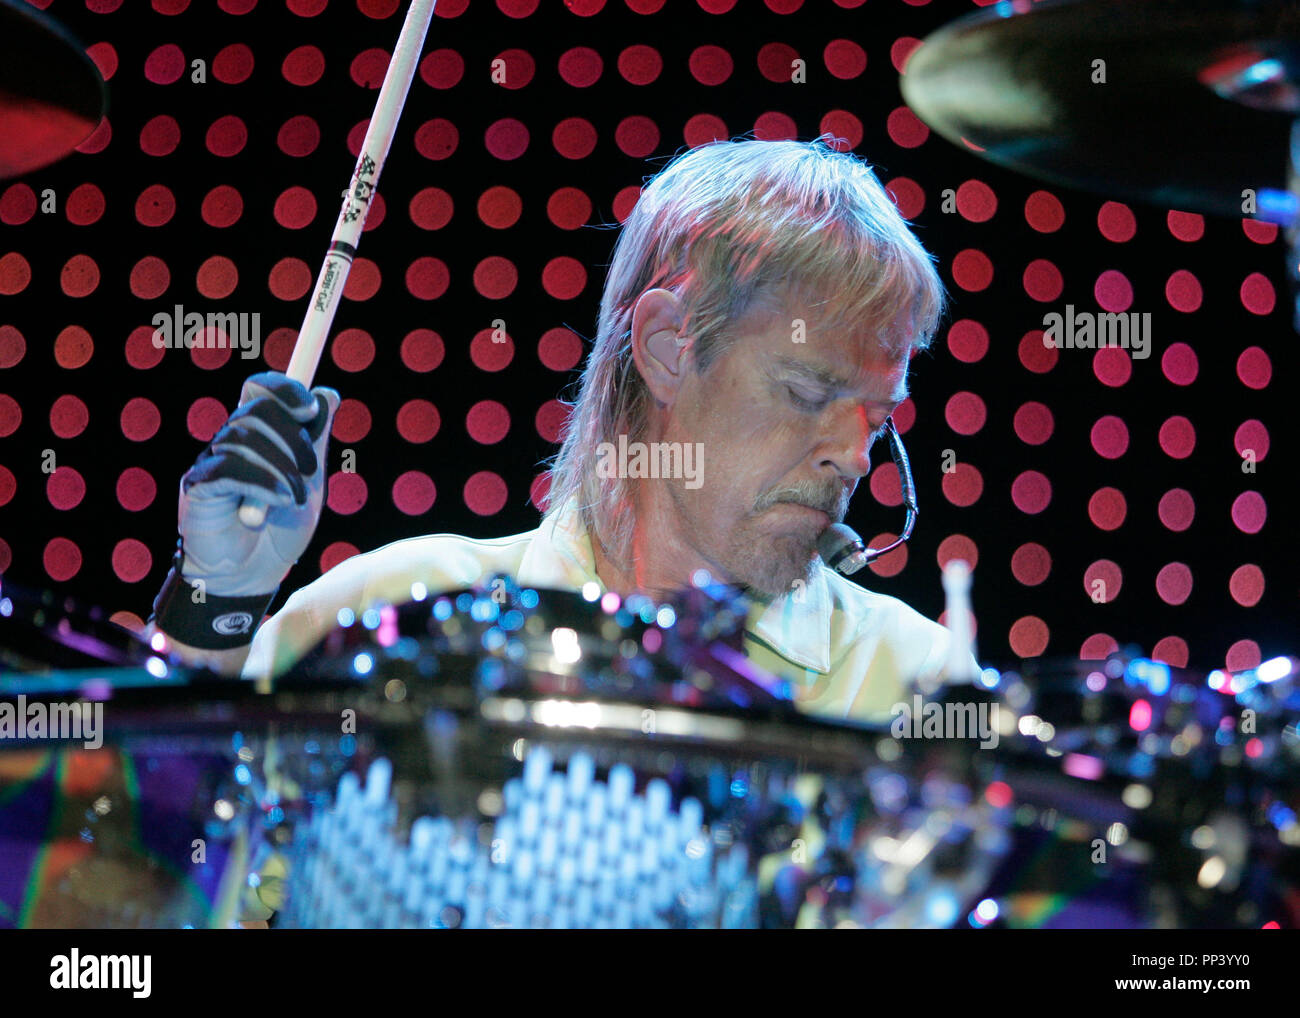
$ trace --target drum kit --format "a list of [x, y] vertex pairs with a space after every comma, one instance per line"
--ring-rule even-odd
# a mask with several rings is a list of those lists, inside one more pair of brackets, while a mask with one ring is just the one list
[[[1128, 647], [1100, 661], [1031, 661], [918, 693], [907, 715], [869, 725], [803, 714], [789, 685], [760, 671], [743, 656], [744, 596], [703, 577], [673, 600], [520, 587], [507, 576], [452, 593], [414, 586], [406, 603], [340, 611], [335, 630], [269, 687], [190, 668], [68, 598], [0, 583], [0, 927], [223, 927], [274, 913], [276, 927], [497, 928], [1300, 927], [1300, 681], [1295, 658], [1275, 658], [1243, 673], [1178, 670]], [[943, 133], [989, 158], [1047, 178], [1224, 214], [1242, 186], [1288, 197], [1285, 131], [1275, 152], [1277, 111], [1295, 112], [1298, 24], [1293, 5], [1262, 2], [1026, 3], [1012, 0], [946, 27], [913, 54], [903, 81], [909, 104]], [[68, 75], [39, 74], [0, 58], [0, 175], [15, 175], [54, 161], [85, 137], [102, 111], [102, 84], [45, 15], [0, 0], [0, 51], [24, 54], [47, 69], [62, 51]], [[53, 717], [70, 702], [104, 708], [94, 742], [53, 741], [18, 721]], [[1091, 59], [1108, 60], [1113, 92], [1092, 89]], [[979, 737], [953, 737], [952, 720], [979, 717]], [[1153, 114], [1152, 96], [1168, 83], [1178, 104]], [[1224, 104], [1252, 118], [1239, 133]]]

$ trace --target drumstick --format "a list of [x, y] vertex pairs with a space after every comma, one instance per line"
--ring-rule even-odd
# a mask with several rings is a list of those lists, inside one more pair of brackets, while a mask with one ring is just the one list
[[[436, 0], [412, 0], [375, 105], [351, 180], [347, 198], [341, 210], [286, 372], [287, 376], [310, 388], [326, 342], [362, 233], [381, 170], [385, 162], [424, 44]], [[239, 519], [250, 528], [262, 526], [268, 506], [246, 499], [239, 509]]]

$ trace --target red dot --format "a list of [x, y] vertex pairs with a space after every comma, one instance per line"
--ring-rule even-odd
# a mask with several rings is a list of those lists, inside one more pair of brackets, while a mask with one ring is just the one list
[[548, 218], [557, 227], [567, 230], [575, 230], [586, 224], [592, 214], [592, 204], [585, 191], [572, 187], [564, 187], [555, 191], [548, 200], [547, 209]]
[[6, 467], [0, 464], [0, 506], [6, 505], [11, 501], [16, 490], [16, 480], [14, 474]]
[[1131, 355], [1127, 351], [1117, 347], [1104, 347], [1096, 351], [1093, 358], [1093, 369], [1096, 376], [1102, 383], [1110, 387], [1120, 387], [1130, 380], [1133, 368]]
[[143, 226], [156, 227], [164, 225], [173, 218], [176, 210], [175, 198], [170, 190], [163, 185], [152, 185], [141, 193], [135, 205], [135, 217]]
[[332, 437], [341, 442], [346, 443], [359, 442], [369, 433], [372, 423], [371, 413], [365, 403], [353, 398], [343, 398], [332, 420], [331, 433]]
[[986, 222], [995, 215], [997, 207], [997, 199], [992, 189], [982, 181], [971, 179], [961, 184], [956, 191], [956, 204], [958, 212], [964, 219], [974, 222]]
[[[19, 330], [9, 325], [0, 326], [0, 368], [9, 368], [21, 361], [26, 351], [26, 340]], [[57, 343], [56, 344], [56, 358], [58, 358]], [[68, 366], [63, 364], [60, 359], [61, 366]]]
[[283, 191], [276, 200], [274, 207], [274, 215], [277, 222], [288, 229], [301, 229], [311, 224], [316, 215], [317, 207], [314, 195], [306, 187], [294, 186]]
[[688, 63], [691, 74], [700, 83], [707, 86], [719, 86], [729, 79], [735, 68], [730, 53], [722, 47], [714, 45], [702, 45], [692, 51]]
[[149, 399], [137, 396], [126, 403], [120, 415], [120, 423], [123, 434], [131, 441], [144, 441], [153, 437], [157, 432], [161, 423], [161, 415], [156, 405]]
[[631, 84], [642, 86], [653, 83], [663, 71], [663, 59], [654, 47], [638, 44], [626, 48], [619, 55], [617, 64], [620, 75]]
[[797, 126], [793, 118], [783, 113], [772, 111], [767, 111], [755, 119], [754, 132], [756, 139], [764, 141], [793, 140], [797, 137], [798, 131]]
[[993, 280], [993, 266], [991, 260], [981, 251], [968, 248], [959, 252], [952, 261], [951, 270], [954, 281], [962, 289], [972, 292], [976, 292], [986, 289]]
[[343, 294], [346, 299], [359, 302], [368, 300], [376, 294], [382, 283], [382, 275], [378, 266], [373, 260], [358, 257], [352, 263]]
[[1270, 223], [1265, 223], [1248, 219], [1242, 219], [1241, 224], [1244, 232], [1248, 239], [1257, 244], [1272, 244], [1278, 236], [1278, 225]]
[[975, 542], [965, 535], [955, 534], [947, 537], [940, 543], [937, 553], [937, 559], [940, 569], [944, 569], [951, 560], [964, 560], [973, 570], [978, 562], [978, 550]]
[[909, 220], [915, 219], [923, 211], [925, 204], [925, 194], [920, 185], [910, 178], [904, 177], [895, 177], [885, 184], [885, 189], [902, 217]]
[[1262, 659], [1260, 648], [1254, 640], [1244, 639], [1232, 643], [1225, 656], [1225, 664], [1228, 671], [1235, 672], [1245, 671], [1258, 667]]
[[1045, 404], [1032, 401], [1024, 404], [1018, 409], [1014, 417], [1013, 426], [1018, 437], [1028, 445], [1042, 445], [1052, 436], [1054, 429], [1054, 420], [1051, 411]]
[[700, 8], [707, 13], [717, 15], [725, 14], [735, 6], [737, 0], [698, 0]]
[[403, 473], [396, 480], [392, 489], [392, 496], [395, 507], [405, 514], [415, 516], [422, 515], [431, 509], [436, 499], [436, 488], [432, 479], [426, 474], [420, 471], [411, 470]]
[[322, 551], [319, 561], [319, 565], [322, 575], [348, 559], [359, 554], [359, 549], [349, 542], [332, 542]]
[[559, 256], [548, 261], [542, 272], [542, 280], [545, 291], [556, 299], [565, 300], [573, 299], [580, 295], [586, 285], [587, 275], [585, 268], [577, 259], [566, 256]]
[[118, 66], [118, 56], [112, 44], [107, 42], [100, 42], [87, 47], [85, 52], [95, 63], [98, 70], [105, 81], [111, 80]]
[[403, 364], [412, 371], [424, 373], [434, 370], [440, 365], [444, 357], [445, 348], [442, 338], [435, 332], [428, 329], [416, 329], [407, 334], [402, 341], [400, 353]]
[[187, 66], [184, 55], [180, 48], [174, 44], [167, 44], [158, 47], [151, 52], [145, 61], [144, 69], [146, 78], [156, 84], [171, 84], [180, 79]]
[[318, 46], [304, 45], [291, 50], [284, 59], [281, 66], [281, 73], [285, 80], [293, 85], [302, 87], [312, 85], [319, 81], [325, 70], [325, 58]]
[[613, 212], [620, 223], [624, 223], [630, 215], [639, 199], [640, 193], [640, 188], [634, 185], [629, 185], [619, 190], [612, 203]]
[[1184, 489], [1174, 488], [1164, 494], [1158, 504], [1158, 515], [1163, 525], [1170, 530], [1180, 532], [1187, 530], [1192, 524], [1195, 513], [1195, 503], [1191, 494]]
[[948, 332], [947, 341], [949, 351], [959, 360], [966, 363], [975, 363], [982, 359], [987, 352], [989, 344], [989, 335], [987, 329], [980, 323], [970, 319], [963, 319], [954, 323]]
[[758, 51], [757, 62], [760, 73], [771, 82], [791, 83], [794, 70], [794, 62], [799, 59], [798, 51], [788, 44], [774, 42], [763, 45]]
[[1256, 463], [1266, 458], [1270, 445], [1269, 432], [1262, 422], [1253, 419], [1245, 422], [1238, 428], [1234, 435], [1234, 447], [1240, 456], [1245, 457], [1249, 454]]
[[521, 121], [511, 118], [503, 118], [489, 126], [484, 135], [485, 145], [491, 155], [502, 160], [514, 160], [523, 155], [529, 145], [529, 133], [526, 127]]
[[201, 215], [205, 223], [213, 227], [222, 228], [232, 225], [241, 217], [243, 209], [243, 201], [239, 192], [234, 188], [227, 185], [219, 185], [208, 192], [202, 202]]
[[20, 225], [30, 220], [37, 210], [38, 204], [34, 191], [26, 183], [15, 183], [7, 188], [0, 196], [0, 221], [7, 225]]
[[598, 81], [603, 71], [603, 62], [598, 52], [588, 47], [575, 47], [562, 54], [558, 62], [558, 70], [563, 80], [571, 86], [582, 88], [589, 87]]
[[466, 418], [466, 429], [472, 439], [484, 445], [496, 444], [504, 439], [510, 429], [510, 416], [505, 406], [498, 402], [489, 400], [478, 402], [471, 407]]
[[[460, 82], [464, 73], [464, 60], [458, 51], [447, 48], [440, 48], [431, 52], [422, 60], [419, 70], [422, 80], [431, 87], [442, 90], [450, 89]], [[443, 5], [439, 5], [434, 11], [441, 13]]]
[[518, 272], [513, 262], [506, 258], [498, 256], [489, 256], [478, 263], [473, 274], [474, 287], [481, 295], [489, 299], [498, 300], [503, 299], [515, 290], [518, 282]]
[[180, 136], [180, 129], [175, 119], [167, 115], [160, 115], [152, 118], [142, 128], [140, 136], [140, 148], [147, 156], [162, 157], [170, 154], [179, 146]]
[[72, 438], [82, 433], [88, 424], [89, 418], [88, 410], [85, 403], [74, 395], [64, 395], [55, 400], [50, 409], [50, 428], [58, 438]]
[[480, 330], [473, 338], [470, 345], [471, 360], [481, 371], [496, 372], [502, 370], [511, 363], [515, 350], [513, 340], [505, 329], [503, 320], [498, 319], [492, 328]]
[[570, 370], [577, 366], [582, 356], [582, 341], [574, 332], [566, 328], [557, 327], [549, 330], [540, 338], [538, 348], [539, 359], [548, 369], [561, 372]]
[[440, 415], [435, 405], [425, 399], [413, 399], [406, 402], [399, 410], [396, 417], [396, 427], [402, 438], [413, 444], [421, 444], [431, 441], [439, 431], [441, 422]]
[[549, 497], [551, 482], [551, 471], [544, 471], [535, 478], [530, 486], [530, 502], [545, 514], [549, 506]]
[[1179, 342], [1170, 345], [1163, 354], [1161, 360], [1162, 371], [1167, 379], [1176, 385], [1187, 386], [1194, 382], [1198, 373], [1198, 359], [1193, 349], [1187, 344]]
[[1079, 654], [1080, 660], [1103, 660], [1118, 650], [1118, 643], [1114, 638], [1104, 633], [1098, 633], [1087, 638], [1081, 646]]
[[97, 263], [88, 255], [75, 255], [65, 263], [60, 276], [60, 287], [67, 296], [77, 298], [87, 296], [97, 288], [100, 280], [100, 273]]
[[274, 370], [283, 372], [287, 369], [298, 334], [296, 329], [281, 327], [272, 331], [263, 342], [262, 355], [268, 367]]
[[1232, 505], [1231, 514], [1233, 521], [1237, 528], [1245, 533], [1253, 534], [1259, 532], [1265, 524], [1267, 513], [1265, 499], [1256, 491], [1247, 491], [1237, 496]]
[[43, 565], [48, 576], [59, 583], [72, 579], [80, 569], [82, 564], [82, 555], [78, 546], [73, 542], [65, 538], [53, 538], [46, 544], [43, 554]]
[[987, 414], [986, 407], [981, 397], [969, 392], [958, 392], [949, 399], [945, 407], [945, 418], [950, 428], [956, 433], [968, 436], [976, 433], [985, 425]]
[[218, 0], [218, 5], [225, 13], [237, 16], [248, 13], [255, 8], [258, 0]]
[[1203, 295], [1201, 284], [1194, 274], [1186, 270], [1178, 270], [1171, 274], [1166, 283], [1165, 292], [1168, 303], [1176, 310], [1186, 313], [1194, 312], [1201, 306]]
[[1097, 216], [1098, 229], [1105, 238], [1113, 242], [1126, 242], [1134, 237], [1136, 230], [1136, 220], [1130, 208], [1123, 203], [1108, 201], [1101, 206]]
[[1021, 545], [1013, 554], [1011, 561], [1011, 569], [1017, 581], [1026, 586], [1036, 586], [1045, 581], [1051, 570], [1051, 555], [1043, 545], [1031, 542]]
[[311, 154], [319, 145], [321, 136], [319, 127], [314, 119], [305, 115], [300, 115], [291, 118], [284, 123], [277, 134], [277, 147], [289, 156], [301, 158]]
[[226, 422], [229, 415], [225, 406], [218, 400], [212, 397], [201, 397], [193, 402], [188, 411], [186, 419], [188, 431], [196, 439], [202, 442], [209, 442]]
[[1204, 217], [1198, 214], [1170, 210], [1167, 215], [1167, 224], [1171, 234], [1179, 240], [1189, 242], [1200, 240], [1204, 232]]
[[1151, 654], [1152, 659], [1166, 663], [1173, 667], [1180, 668], [1186, 668], [1189, 660], [1189, 651], [1185, 640], [1176, 636], [1164, 637], [1156, 643]]
[[1133, 303], [1133, 290], [1132, 285], [1125, 274], [1117, 270], [1107, 270], [1099, 275], [1094, 286], [1094, 295], [1102, 309], [1109, 312], [1125, 312]]
[[155, 346], [153, 342], [154, 329], [149, 326], [141, 326], [133, 330], [129, 335], [125, 345], [124, 354], [129, 365], [136, 370], [146, 370], [155, 366], [161, 361], [166, 349]]
[[901, 434], [906, 434], [914, 424], [915, 418], [915, 405], [912, 399], [908, 396], [898, 407], [891, 416], [896, 430]]
[[250, 77], [254, 68], [254, 57], [250, 48], [242, 43], [236, 43], [224, 47], [213, 57], [212, 64], [213, 78], [226, 84], [240, 84]]
[[[14, 432], [21, 423], [22, 414], [18, 403], [11, 396], [0, 394], [0, 437], [6, 437]], [[52, 411], [51, 418], [53, 423], [54, 416]]]
[[335, 364], [342, 370], [355, 373], [367, 369], [375, 359], [375, 342], [368, 332], [358, 328], [350, 328], [339, 333], [330, 346], [330, 352]]
[[1107, 459], [1116, 459], [1124, 455], [1129, 445], [1129, 431], [1122, 419], [1113, 415], [1105, 415], [1093, 424], [1090, 436], [1092, 446], [1099, 455]]
[[399, 7], [399, 0], [357, 0], [357, 7], [364, 16], [376, 20], [381, 20], [391, 17]]
[[247, 142], [248, 132], [243, 120], [233, 114], [218, 118], [209, 128], [205, 137], [205, 145], [212, 154], [221, 157], [233, 157], [243, 150]]
[[906, 65], [912, 54], [921, 44], [921, 40], [915, 37], [907, 36], [898, 37], [891, 45], [890, 50], [891, 63], [899, 74], [905, 73]]
[[1242, 304], [1248, 311], [1257, 315], [1266, 315], [1272, 312], [1276, 302], [1276, 295], [1272, 284], [1268, 278], [1261, 273], [1255, 272], [1246, 277], [1240, 288], [1240, 296]]
[[339, 471], [331, 475], [327, 483], [327, 504], [332, 511], [341, 515], [351, 515], [360, 510], [365, 504], [367, 497], [367, 486], [359, 474]]
[[459, 139], [459, 131], [452, 122], [443, 118], [434, 118], [421, 125], [415, 132], [415, 146], [420, 155], [429, 160], [442, 160], [451, 156], [457, 148]]
[[1173, 562], [1161, 568], [1156, 577], [1156, 590], [1161, 599], [1170, 605], [1181, 605], [1189, 598], [1192, 589], [1193, 581], [1191, 570], [1183, 563]]
[[383, 83], [391, 58], [388, 51], [378, 48], [370, 48], [360, 52], [353, 60], [349, 70], [350, 76], [354, 83], [364, 88], [375, 90], [379, 89]]
[[864, 73], [867, 63], [867, 52], [857, 43], [851, 40], [840, 38], [829, 42], [823, 52], [824, 64], [831, 75], [842, 80], [848, 80], [859, 77]]
[[1266, 352], [1258, 346], [1252, 346], [1243, 351], [1238, 359], [1236, 368], [1239, 379], [1247, 386], [1257, 391], [1266, 388], [1271, 379], [1271, 362]]
[[1121, 591], [1123, 579], [1122, 571], [1116, 563], [1107, 559], [1099, 559], [1087, 566], [1084, 572], [1083, 581], [1085, 592], [1096, 603], [1108, 603], [1114, 600]]
[[945, 471], [941, 482], [945, 497], [954, 505], [965, 507], [973, 504], [982, 496], [983, 480], [981, 473], [974, 466], [964, 463], [957, 463], [952, 471]]
[[170, 284], [170, 272], [165, 262], [153, 255], [143, 258], [132, 267], [129, 278], [129, 288], [133, 295], [142, 299], [152, 299], [158, 297], [167, 290]]
[[1050, 502], [1052, 493], [1050, 481], [1045, 475], [1037, 471], [1024, 471], [1013, 481], [1011, 491], [1013, 502], [1021, 511], [1031, 515], [1041, 513]]
[[534, 423], [537, 432], [545, 441], [554, 443], [559, 442], [567, 425], [572, 408], [559, 400], [552, 399], [543, 404], [536, 413]]
[[[873, 561], [868, 564], [875, 574], [884, 577], [897, 575], [906, 566], [908, 547], [904, 545]], [[890, 532], [884, 532], [873, 536], [867, 544], [871, 547], [885, 547], [897, 540], [898, 535]]]
[[766, 4], [770, 10], [779, 15], [788, 15], [796, 12], [802, 7], [804, 0], [765, 0]]
[[143, 510], [153, 503], [157, 493], [156, 483], [150, 472], [138, 467], [130, 467], [122, 472], [116, 484], [116, 496], [119, 503], [126, 511], [137, 512]]
[[212, 256], [202, 263], [197, 273], [196, 286], [200, 293], [207, 298], [215, 300], [227, 297], [235, 290], [238, 284], [238, 271], [233, 261], [225, 256]]
[[1048, 644], [1050, 632], [1045, 622], [1036, 616], [1024, 616], [1017, 620], [1012, 626], [1009, 632], [1009, 641], [1012, 651], [1017, 657], [1024, 658], [1037, 657], [1043, 653]]
[[115, 574], [124, 582], [131, 583], [138, 582], [146, 578], [152, 566], [152, 556], [147, 546], [138, 539], [127, 539], [119, 540], [112, 551], [112, 563]]
[[1042, 374], [1051, 370], [1057, 363], [1059, 352], [1054, 346], [1044, 344], [1044, 330], [1032, 330], [1023, 336], [1018, 347], [1019, 360], [1026, 369], [1037, 374]]
[[411, 200], [409, 208], [410, 217], [417, 227], [427, 230], [440, 229], [448, 223], [452, 217], [454, 208], [453, 200], [447, 192], [437, 187], [427, 187], [418, 192]]
[[604, 8], [606, 0], [565, 0], [565, 5], [573, 14], [583, 17], [591, 17], [598, 13]]
[[591, 154], [595, 147], [598, 139], [596, 129], [587, 119], [579, 117], [572, 117], [559, 121], [552, 132], [552, 144], [558, 154], [567, 159], [581, 159]]
[[[105, 199], [101, 190], [92, 183], [84, 183], [76, 188], [69, 194], [65, 203], [65, 214], [69, 222], [79, 226], [92, 224], [100, 219], [105, 209]], [[170, 198], [170, 192], [165, 188], [160, 189]]]
[[295, 257], [284, 257], [270, 268], [270, 293], [282, 300], [300, 300], [312, 286], [312, 271], [303, 260]]
[[478, 203], [478, 216], [485, 225], [495, 229], [506, 229], [518, 222], [522, 211], [522, 202], [518, 193], [511, 188], [503, 186], [488, 188], [480, 197]]
[[1169, 456], [1176, 459], [1184, 459], [1191, 455], [1196, 441], [1195, 430], [1188, 418], [1176, 415], [1166, 420], [1159, 430], [1159, 442], [1162, 449]]
[[31, 272], [30, 265], [24, 257], [15, 251], [0, 257], [0, 294], [13, 295], [23, 291], [31, 280]]
[[1031, 228], [1042, 233], [1050, 233], [1060, 229], [1064, 222], [1065, 216], [1063, 205], [1052, 193], [1040, 189], [1031, 194], [1026, 200], [1024, 211], [1026, 221]]
[[1037, 259], [1026, 266], [1022, 278], [1025, 291], [1031, 298], [1042, 302], [1053, 301], [1059, 297], [1063, 289], [1063, 278], [1058, 268], [1047, 259]]
[[853, 114], [844, 110], [832, 110], [823, 116], [819, 125], [820, 134], [829, 134], [833, 136], [833, 140], [829, 142], [830, 147], [837, 151], [847, 151], [855, 148], [862, 142], [863, 132], [861, 121]]
[[522, 19], [532, 15], [537, 9], [540, 0], [496, 0], [497, 6], [505, 16], [517, 19]]
[[69, 510], [80, 504], [86, 492], [86, 483], [81, 474], [72, 467], [59, 466], [47, 477], [46, 490], [48, 501], [56, 510]]
[[890, 507], [901, 505], [903, 500], [900, 476], [896, 465], [891, 462], [881, 463], [871, 472], [869, 484], [872, 495], [879, 504]]
[[1263, 571], [1255, 564], [1246, 564], [1237, 568], [1230, 577], [1229, 588], [1231, 595], [1236, 602], [1244, 607], [1253, 607], [1261, 600], [1265, 589], [1265, 581]]
[[216, 370], [225, 365], [231, 357], [230, 338], [224, 330], [213, 324], [204, 328], [193, 348], [189, 351], [193, 365], [203, 370]]
[[887, 131], [892, 141], [901, 147], [910, 149], [918, 147], [926, 141], [929, 135], [929, 128], [906, 106], [894, 109], [887, 117]]
[[111, 143], [112, 133], [110, 120], [106, 115], [87, 139], [76, 146], [75, 151], [84, 154], [95, 154], [104, 150]]
[[405, 277], [405, 284], [408, 292], [418, 299], [431, 300], [439, 298], [447, 291], [450, 281], [449, 271], [445, 263], [438, 258], [427, 256], [415, 260], [408, 268]]
[[1111, 531], [1119, 528], [1124, 522], [1127, 512], [1126, 500], [1120, 491], [1112, 487], [1102, 487], [1091, 496], [1088, 507], [1089, 517], [1095, 526], [1102, 530]]
[[493, 516], [504, 507], [508, 494], [506, 483], [499, 475], [489, 471], [481, 471], [472, 475], [465, 484], [463, 494], [465, 505], [478, 516]]

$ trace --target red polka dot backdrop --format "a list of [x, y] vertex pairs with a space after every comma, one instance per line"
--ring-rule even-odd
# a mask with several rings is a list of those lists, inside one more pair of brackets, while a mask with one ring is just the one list
[[[326, 509], [313, 543], [282, 586], [282, 597], [348, 557], [405, 536], [440, 531], [494, 538], [533, 528], [550, 486], [546, 470], [588, 351], [616, 226], [629, 215], [645, 177], [683, 148], [737, 136], [809, 139], [826, 130], [875, 166], [891, 198], [935, 256], [953, 305], [928, 352], [911, 360], [911, 397], [894, 416], [907, 444], [922, 510], [912, 541], [858, 577], [936, 619], [944, 609], [938, 569], [958, 557], [972, 563], [980, 657], [998, 665], [1029, 656], [1095, 656], [1129, 643], [1177, 665], [1208, 669], [1293, 651], [1299, 548], [1288, 536], [1296, 497], [1282, 467], [1298, 453], [1285, 390], [1298, 369], [1282, 238], [1275, 227], [1085, 194], [1004, 171], [937, 137], [901, 100], [897, 78], [921, 38], [976, 4], [613, 0], [441, 0], [316, 379], [342, 393], [329, 453]], [[249, 373], [285, 368], [404, 14], [397, 0], [229, 0], [54, 4], [51, 11], [82, 42], [109, 84], [111, 118], [71, 157], [0, 188], [0, 570], [30, 586], [59, 586], [125, 620], [146, 617], [174, 547], [178, 478], [226, 420]], [[901, 523], [899, 474], [881, 446], [847, 519], [862, 534], [887, 543]], [[198, 346], [158, 342], [158, 328], [201, 315]], [[1098, 329], [1123, 320], [1130, 343], [1098, 349]]]

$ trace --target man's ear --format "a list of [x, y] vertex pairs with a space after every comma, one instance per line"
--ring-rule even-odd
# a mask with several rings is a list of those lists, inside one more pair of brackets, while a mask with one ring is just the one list
[[657, 288], [646, 291], [638, 298], [633, 310], [631, 334], [632, 353], [637, 367], [649, 390], [657, 401], [668, 404], [672, 403], [684, 377], [690, 361], [688, 354], [693, 340], [680, 334], [684, 324], [683, 307], [678, 297], [667, 289]]

